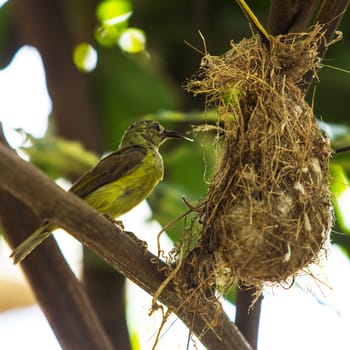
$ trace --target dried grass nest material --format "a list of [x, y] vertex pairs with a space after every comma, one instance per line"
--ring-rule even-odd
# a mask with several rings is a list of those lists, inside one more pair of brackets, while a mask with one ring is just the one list
[[218, 278], [227, 288], [234, 282], [249, 286], [260, 286], [265, 283], [280, 283], [287, 280], [312, 263], [318, 263], [320, 255], [327, 244], [332, 223], [332, 210], [329, 191], [328, 164], [332, 152], [328, 140], [320, 131], [312, 111], [299, 87], [306, 73], [317, 69], [319, 64], [317, 49], [323, 39], [322, 27], [316, 25], [310, 33], [289, 34], [272, 38], [269, 50], [257, 35], [236, 44], [232, 43], [229, 51], [221, 56], [204, 55], [199, 73], [188, 83], [188, 89], [196, 94], [206, 94], [207, 104], [217, 107], [223, 142], [217, 169], [204, 204], [205, 209], [201, 217], [203, 228], [198, 245], [205, 243], [206, 259], [212, 261], [218, 284]]

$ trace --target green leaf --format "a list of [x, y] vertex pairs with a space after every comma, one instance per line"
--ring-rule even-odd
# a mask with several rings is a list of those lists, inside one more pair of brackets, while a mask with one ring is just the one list
[[349, 217], [348, 208], [348, 203], [350, 196], [350, 182], [348, 177], [344, 169], [341, 165], [335, 163], [331, 163], [330, 168], [330, 172], [332, 179], [331, 185], [330, 187], [333, 194], [333, 204], [338, 226], [339, 226], [341, 231], [348, 233], [350, 233], [349, 223], [346, 219]]
[[73, 60], [76, 66], [80, 71], [85, 72], [90, 72], [95, 69], [97, 62], [97, 52], [90, 44], [86, 43], [79, 43], [75, 48], [73, 52]]
[[97, 102], [100, 113], [100, 122], [106, 144], [109, 149], [115, 149], [118, 145], [123, 132], [133, 121], [140, 119], [146, 114], [153, 115], [158, 112], [165, 109], [176, 109], [178, 102], [178, 93], [175, 86], [166, 81], [158, 71], [154, 70], [150, 64], [145, 64], [137, 60], [124, 55], [118, 50], [106, 49], [102, 48], [99, 52], [99, 64], [93, 74], [96, 90]]
[[122, 32], [119, 38], [119, 45], [123, 51], [124, 51], [128, 53], [133, 54], [139, 53], [145, 50], [146, 41], [146, 37], [144, 32], [140, 29], [136, 28], [128, 28], [123, 31]]
[[22, 147], [21, 150], [30, 157], [30, 161], [51, 177], [55, 179], [61, 177], [69, 178], [71, 177], [75, 178], [80, 176], [84, 172], [89, 169], [97, 163], [99, 159], [95, 154], [89, 151], [85, 150], [83, 146], [78, 142], [70, 141], [57, 137], [48, 136], [41, 139], [34, 138], [28, 135], [31, 145], [30, 147]]
[[117, 25], [121, 23], [125, 23], [128, 20], [132, 13], [132, 6], [129, 0], [107, 0], [99, 3], [96, 10], [96, 15], [101, 24], [105, 26], [110, 26]]
[[231, 303], [234, 304], [236, 303], [237, 291], [236, 287], [237, 286], [233, 285], [224, 296], [225, 299]]

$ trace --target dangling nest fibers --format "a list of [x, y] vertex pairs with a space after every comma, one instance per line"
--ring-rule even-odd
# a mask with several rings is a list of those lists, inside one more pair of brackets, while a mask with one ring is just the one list
[[[203, 204], [205, 209], [201, 216], [203, 227], [197, 249], [202, 251], [201, 259], [208, 259], [207, 263], [202, 261], [201, 266], [213, 266], [216, 282], [229, 288], [234, 281], [244, 286], [255, 286], [260, 288], [263, 284], [284, 282], [312, 263], [318, 263], [320, 254], [329, 239], [332, 220], [328, 174], [328, 163], [332, 152], [328, 141], [318, 128], [312, 109], [305, 101], [300, 86], [307, 71], [316, 73], [319, 63], [317, 50], [323, 38], [322, 28], [316, 25], [311, 32], [272, 37], [269, 49], [261, 41], [258, 34], [237, 44], [232, 43], [229, 51], [222, 56], [205, 56], [202, 61], [200, 71], [187, 85], [188, 89], [196, 94], [205, 94], [209, 106], [216, 105], [223, 136], [223, 144], [216, 173], [210, 185], [208, 194]], [[192, 251], [187, 257], [192, 257], [192, 265], [199, 260]], [[198, 275], [195, 284], [206, 282]], [[191, 263], [187, 259], [186, 266]]]

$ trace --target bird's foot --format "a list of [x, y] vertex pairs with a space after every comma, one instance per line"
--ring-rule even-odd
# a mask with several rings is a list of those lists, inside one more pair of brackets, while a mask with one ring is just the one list
[[148, 250], [148, 246], [147, 242], [140, 239], [132, 232], [128, 231], [123, 231], [134, 241], [143, 249], [145, 255], [147, 251]]
[[147, 242], [140, 239], [132, 232], [128, 231], [125, 231], [125, 228], [122, 221], [118, 220], [115, 219], [107, 215], [104, 215], [108, 220], [117, 226], [118, 226], [119, 229], [124, 232], [134, 241], [144, 250], [144, 253], [146, 253], [148, 249], [148, 245]]
[[124, 231], [125, 229], [122, 221], [121, 220], [117, 220], [110, 216], [105, 214], [104, 216], [112, 223], [119, 227], [120, 229], [120, 230]]
[[122, 221], [120, 220], [115, 220], [114, 218], [113, 223], [117, 226], [123, 231], [125, 230], [125, 228]]

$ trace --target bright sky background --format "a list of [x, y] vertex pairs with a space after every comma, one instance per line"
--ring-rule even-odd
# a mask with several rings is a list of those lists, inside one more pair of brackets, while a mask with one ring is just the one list
[[[350, 309], [350, 265], [348, 260], [338, 247], [333, 247], [328, 261], [326, 262], [320, 279], [324, 281], [327, 275], [329, 288], [322, 283], [315, 284], [307, 277], [298, 281], [298, 285], [288, 290], [278, 287], [266, 290], [262, 308], [259, 350], [277, 350], [311, 349], [326, 350], [333, 349], [342, 350], [349, 349]], [[0, 72], [0, 120], [9, 128], [21, 128], [35, 136], [42, 136], [47, 127], [47, 117], [52, 106], [46, 91], [43, 68], [39, 55], [33, 48], [26, 47], [19, 51], [8, 68]], [[17, 350], [24, 349], [60, 349], [51, 331], [38, 307], [31, 307], [23, 309], [8, 311], [0, 314], [0, 340], [5, 349]], [[159, 318], [147, 316], [151, 302], [148, 296], [130, 283], [127, 288], [128, 293], [129, 317], [130, 324], [142, 330], [140, 334], [142, 350], [152, 348], [154, 335], [159, 324]], [[139, 234], [146, 232], [154, 232], [153, 236], [143, 237], [155, 251], [156, 234], [160, 231], [157, 223], [145, 223], [150, 214], [148, 206], [144, 203], [127, 215], [124, 221], [126, 228]], [[185, 349], [188, 335], [187, 330], [181, 327], [181, 322], [173, 318], [165, 328], [169, 329], [160, 342], [158, 349]], [[59, 233], [58, 236], [67, 258], [72, 264], [75, 271], [79, 271], [80, 248], [78, 244], [67, 234]], [[8, 257], [10, 252], [0, 241], [0, 281], [5, 278], [22, 280], [21, 275]], [[234, 307], [228, 306], [229, 314], [234, 316]], [[7, 135], [14, 135], [9, 130]]]

